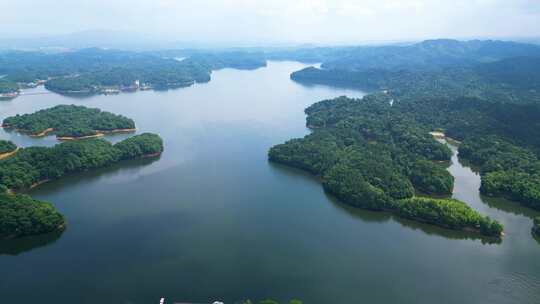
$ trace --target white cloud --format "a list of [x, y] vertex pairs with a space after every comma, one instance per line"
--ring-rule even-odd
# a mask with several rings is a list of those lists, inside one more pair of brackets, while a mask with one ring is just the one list
[[367, 40], [377, 40], [416, 39], [442, 37], [505, 36], [540, 36], [540, 2], [536, 0], [332, 0], [140, 0], [39, 0], [0, 0], [0, 31], [14, 35], [43, 34], [53, 34], [96, 29], [110, 29], [136, 31], [173, 37], [179, 40], [222, 41], [243, 41], [356, 42]]

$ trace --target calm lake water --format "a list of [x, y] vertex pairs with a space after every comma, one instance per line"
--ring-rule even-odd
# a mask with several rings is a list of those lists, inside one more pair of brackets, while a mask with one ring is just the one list
[[[493, 244], [467, 235], [395, 218], [387, 214], [358, 210], [340, 204], [326, 195], [317, 180], [299, 171], [268, 163], [267, 152], [271, 146], [306, 134], [304, 108], [317, 101], [342, 95], [362, 97], [363, 92], [319, 86], [303, 86], [289, 80], [289, 74], [306, 66], [291, 62], [270, 62], [268, 67], [250, 71], [226, 69], [214, 72], [210, 83], [164, 92], [149, 91], [118, 95], [71, 98], [54, 94], [22, 96], [14, 100], [0, 103], [0, 119], [18, 113], [26, 113], [59, 104], [77, 104], [96, 107], [133, 118], [140, 132], [157, 132], [165, 139], [165, 152], [159, 159], [128, 162], [114, 167], [69, 177], [37, 187], [29, 193], [36, 198], [53, 202], [68, 219], [68, 228], [64, 233], [0, 242], [0, 303], [158, 303], [161, 296], [168, 301], [205, 303], [220, 299], [230, 304], [244, 299], [302, 299], [306, 304], [319, 303], [540, 303], [540, 245], [530, 234], [533, 212], [510, 202], [481, 199], [478, 194], [479, 176], [460, 164], [455, 155], [450, 170], [456, 177], [455, 197], [466, 201], [474, 208], [502, 222], [507, 229], [503, 243]], [[22, 146], [56, 144], [54, 137], [36, 139], [0, 130], [0, 138], [10, 139]], [[129, 135], [107, 136], [115, 142]], [[42, 87], [27, 92], [42, 92]]]

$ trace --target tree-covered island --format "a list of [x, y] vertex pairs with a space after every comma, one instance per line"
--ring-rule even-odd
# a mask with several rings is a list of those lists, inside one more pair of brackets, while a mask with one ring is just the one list
[[0, 160], [0, 237], [8, 238], [51, 232], [65, 227], [65, 220], [50, 204], [34, 200], [28, 196], [14, 193], [19, 191], [29, 189], [47, 181], [58, 179], [67, 175], [112, 165], [121, 161], [149, 157], [158, 156], [163, 150], [163, 141], [157, 134], [143, 133], [124, 140], [114, 145], [103, 139], [93, 139], [63, 142], [52, 147], [35, 147], [21, 148], [15, 156]]
[[103, 111], [99, 109], [73, 105], [59, 105], [54, 107], [37, 111], [36, 113], [12, 116], [4, 119], [2, 125], [5, 128], [12, 128], [20, 132], [27, 133], [36, 136], [44, 136], [48, 134], [54, 134], [60, 139], [70, 139], [83, 138], [94, 136], [98, 136], [104, 133], [119, 132], [128, 132], [135, 131], [135, 124], [133, 120], [123, 116]]

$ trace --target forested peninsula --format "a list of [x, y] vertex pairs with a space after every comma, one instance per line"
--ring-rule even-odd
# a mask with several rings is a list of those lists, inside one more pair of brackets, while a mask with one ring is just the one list
[[27, 196], [15, 193], [64, 176], [97, 168], [106, 167], [124, 160], [158, 156], [163, 150], [163, 141], [157, 134], [144, 133], [124, 140], [114, 145], [103, 139], [93, 139], [64, 142], [51, 147], [32, 147], [19, 149], [16, 155], [0, 161], [0, 194], [0, 222], [0, 236], [9, 237], [15, 237], [33, 234], [45, 233], [64, 228], [65, 222], [63, 218], [50, 204], [34, 200]]
[[503, 230], [502, 224], [487, 217], [482, 216], [464, 203], [453, 199], [420, 197], [418, 193], [433, 195], [450, 195], [453, 187], [453, 178], [445, 168], [444, 162], [450, 161], [451, 151], [447, 146], [438, 142], [429, 134], [430, 128], [390, 105], [390, 96], [381, 94], [367, 96], [362, 99], [351, 99], [344, 97], [319, 102], [306, 109], [307, 124], [314, 132], [301, 139], [294, 139], [270, 149], [269, 160], [306, 170], [321, 177], [324, 189], [345, 203], [365, 209], [391, 212], [402, 217], [451, 229], [471, 231], [492, 237], [500, 237]]
[[[421, 126], [425, 131], [437, 130], [447, 136], [462, 142], [459, 146], [459, 157], [473, 165], [481, 174], [481, 193], [488, 196], [503, 197], [540, 211], [540, 126], [537, 121], [540, 116], [540, 46], [500, 41], [475, 41], [432, 40], [406, 46], [367, 47], [312, 50], [311, 55], [320, 54], [323, 61], [321, 68], [310, 67], [293, 73], [291, 79], [301, 82], [352, 86], [373, 92], [375, 96], [387, 96], [382, 102], [384, 110], [362, 109], [352, 101], [347, 102], [340, 100], [321, 102], [328, 105], [321, 120], [308, 108], [308, 126], [321, 126], [319, 120], [325, 123], [322, 127], [341, 125], [347, 132], [372, 130], [380, 127], [373, 121], [369, 121], [361, 111], [370, 111], [381, 120], [405, 117], [409, 124]], [[348, 121], [358, 119], [363, 123], [358, 126]], [[368, 141], [361, 146], [370, 146], [372, 142]], [[361, 103], [374, 98], [368, 96]], [[328, 142], [339, 142], [339, 137]], [[310, 55], [304, 51], [301, 56]], [[417, 191], [421, 189], [413, 183]], [[306, 158], [315, 159], [315, 155]], [[317, 130], [311, 136], [316, 136]]]
[[59, 105], [51, 108], [40, 110], [34, 113], [13, 116], [4, 119], [2, 125], [5, 128], [9, 128], [35, 136], [44, 136], [50, 134], [54, 134], [60, 139], [70, 139], [85, 138], [113, 132], [128, 132], [135, 131], [135, 124], [133, 120], [123, 116], [103, 111], [99, 109], [73, 105]]

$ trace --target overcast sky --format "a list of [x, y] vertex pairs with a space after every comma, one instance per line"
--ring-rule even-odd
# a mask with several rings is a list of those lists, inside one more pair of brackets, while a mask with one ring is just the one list
[[349, 43], [378, 40], [405, 40], [430, 38], [519, 37], [540, 36], [540, 0], [258, 0], [43, 0], [0, 0], [0, 37], [56, 35], [79, 31], [96, 30], [134, 31], [164, 38], [189, 41], [248, 42]]

